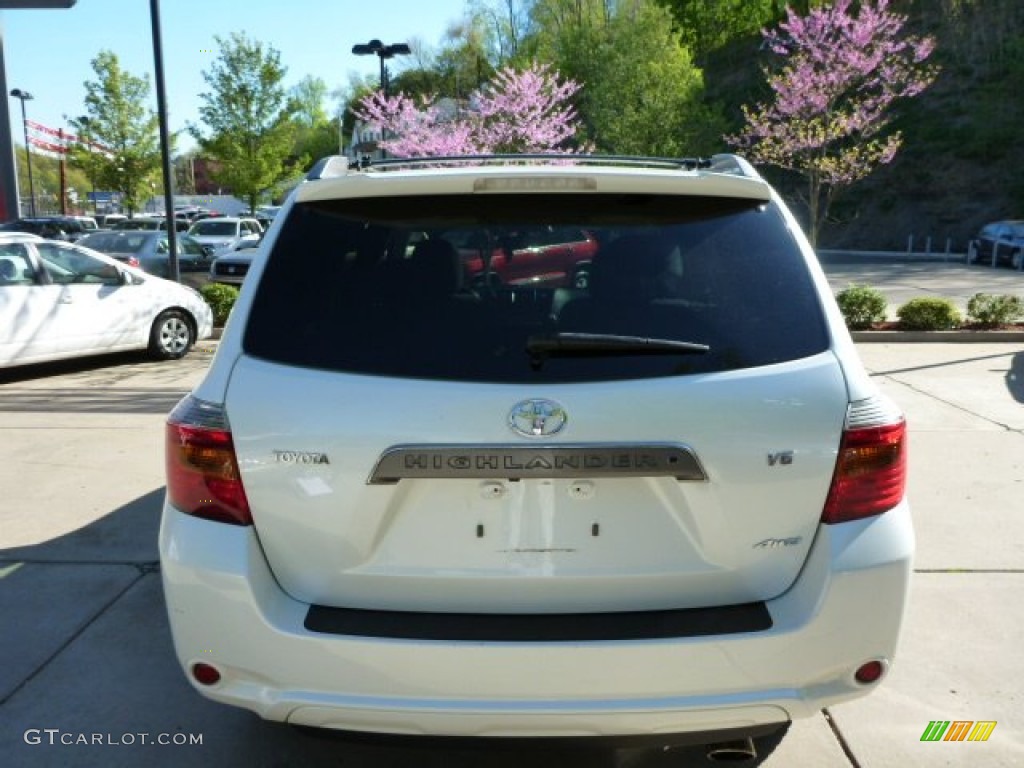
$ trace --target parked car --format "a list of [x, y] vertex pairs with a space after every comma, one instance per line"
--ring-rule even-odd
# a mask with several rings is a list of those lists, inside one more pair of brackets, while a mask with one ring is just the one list
[[1022, 268], [1021, 262], [1024, 251], [1024, 220], [1006, 220], [993, 222], [984, 226], [968, 245], [968, 259], [969, 263], [993, 264], [993, 253], [996, 258], [995, 265], [1007, 265], [1018, 270]]
[[175, 217], [184, 218], [190, 221], [194, 221], [196, 217], [202, 214], [211, 214], [210, 210], [200, 206], [188, 205], [180, 205], [175, 207]]
[[102, 214], [97, 216], [96, 218], [98, 226], [102, 229], [111, 229], [119, 222], [127, 220], [127, 215], [113, 213], [111, 214]]
[[[167, 220], [163, 217], [139, 217], [122, 220], [115, 223], [111, 228], [115, 230], [167, 230]], [[191, 224], [188, 220], [175, 218], [175, 232], [187, 233]]]
[[19, 232], [34, 234], [44, 238], [72, 242], [77, 240], [84, 236], [87, 232], [85, 225], [75, 217], [61, 216], [47, 216], [45, 217], [37, 217], [23, 218], [0, 225], [0, 231]]
[[[351, 170], [340, 157], [320, 164], [292, 194], [261, 247], [206, 376], [167, 418], [166, 492], [159, 541], [162, 579], [177, 658], [191, 684], [206, 697], [297, 725], [380, 733], [480, 737], [644, 737], [657, 744], [699, 744], [711, 758], [764, 760], [796, 719], [876, 690], [893, 663], [911, 575], [913, 535], [906, 489], [906, 424], [861, 363], [811, 245], [774, 189], [744, 159], [725, 154], [706, 161], [582, 157], [509, 164], [508, 158], [384, 160]], [[471, 231], [460, 244], [510, 244], [514, 266], [527, 232], [572, 232], [553, 241], [587, 244], [589, 264], [585, 286], [548, 279], [551, 265], [541, 262], [500, 283], [467, 275], [465, 256], [445, 234]]]
[[260, 224], [264, 230], [267, 230], [282, 207], [278, 205], [264, 205], [257, 208], [253, 216]]
[[161, 279], [80, 246], [48, 240], [29, 234], [0, 233], [0, 368], [73, 357], [145, 348], [156, 359], [175, 359], [186, 355], [197, 339], [208, 338], [212, 332], [212, 311], [202, 298], [192, 289]]
[[87, 234], [97, 231], [99, 229], [99, 225], [94, 217], [81, 215], [76, 215], [71, 217], [82, 225], [83, 230]]
[[245, 240], [254, 241], [258, 239], [264, 230], [255, 218], [223, 217], [197, 220], [189, 229], [188, 234], [204, 245], [212, 247], [217, 255], [232, 249], [239, 243]]
[[262, 242], [262, 234], [258, 240], [247, 239], [239, 242], [234, 249], [222, 251], [220, 256], [214, 259], [210, 266], [209, 278], [210, 282], [240, 286], [243, 282], [251, 264], [253, 258]]
[[[169, 245], [166, 233], [156, 230], [119, 230], [96, 232], [82, 239], [79, 244], [90, 249], [101, 252], [157, 276], [166, 278], [170, 276], [169, 261]], [[176, 239], [178, 254], [178, 264], [180, 273], [203, 273], [209, 270], [211, 262], [211, 252], [199, 243], [186, 235], [179, 235]]]
[[537, 285], [586, 287], [591, 259], [599, 248], [594, 236], [580, 227], [549, 226], [526, 226], [511, 231], [501, 242], [482, 237], [478, 228], [464, 228], [442, 232], [439, 236], [449, 241], [458, 249], [468, 279], [476, 283], [530, 284]]

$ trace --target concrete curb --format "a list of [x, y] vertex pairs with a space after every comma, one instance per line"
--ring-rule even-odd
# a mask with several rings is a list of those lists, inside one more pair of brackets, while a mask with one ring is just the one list
[[1024, 343], [1024, 331], [982, 331], [955, 330], [951, 331], [851, 331], [852, 339], [858, 343], [1016, 343]]

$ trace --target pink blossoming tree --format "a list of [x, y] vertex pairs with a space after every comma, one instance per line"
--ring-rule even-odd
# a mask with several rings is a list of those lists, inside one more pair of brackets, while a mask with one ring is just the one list
[[577, 113], [568, 101], [581, 87], [573, 81], [562, 79], [547, 66], [535, 64], [521, 73], [507, 67], [497, 73], [493, 81], [471, 94], [466, 108], [453, 109], [434, 98], [425, 98], [418, 103], [403, 94], [386, 97], [377, 92], [365, 97], [353, 111], [357, 117], [381, 130], [385, 137], [379, 145], [392, 156], [407, 157], [501, 153], [571, 152], [567, 145], [577, 133]]
[[790, 7], [778, 30], [764, 30], [764, 38], [771, 51], [783, 58], [779, 68], [764, 71], [774, 100], [743, 109], [747, 124], [740, 134], [726, 138], [755, 161], [797, 172], [806, 178], [810, 242], [816, 244], [820, 228], [837, 193], [870, 174], [880, 165], [890, 163], [903, 142], [899, 131], [889, 131], [893, 105], [897, 100], [916, 96], [933, 81], [938, 70], [925, 62], [935, 46], [931, 38], [902, 35], [906, 17], [888, 11], [888, 0], [864, 0], [856, 14], [850, 10], [851, 0], [838, 0], [829, 7], [817, 8], [802, 18]]

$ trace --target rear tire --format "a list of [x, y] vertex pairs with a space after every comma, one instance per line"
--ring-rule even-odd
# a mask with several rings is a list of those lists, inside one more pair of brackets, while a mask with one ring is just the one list
[[179, 359], [185, 356], [193, 345], [196, 339], [196, 333], [193, 325], [185, 313], [179, 310], [166, 310], [157, 317], [152, 326], [148, 351], [151, 357], [158, 360], [166, 360]]

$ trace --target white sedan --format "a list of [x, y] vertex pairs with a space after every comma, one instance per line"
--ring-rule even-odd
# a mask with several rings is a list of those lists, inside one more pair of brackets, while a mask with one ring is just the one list
[[190, 288], [148, 274], [89, 249], [24, 234], [4, 233], [0, 235], [0, 368], [71, 357], [138, 349], [147, 350], [156, 359], [177, 359], [188, 353], [196, 340], [212, 335], [212, 311], [199, 294]]

